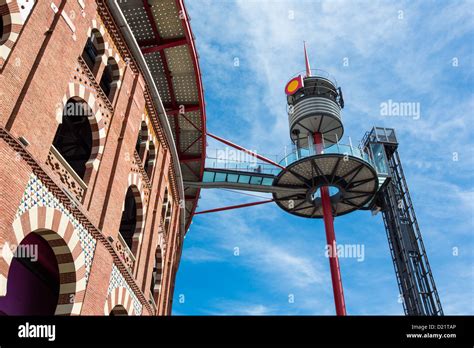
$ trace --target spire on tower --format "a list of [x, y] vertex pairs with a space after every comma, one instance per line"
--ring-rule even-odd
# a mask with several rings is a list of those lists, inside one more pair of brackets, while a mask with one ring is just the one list
[[308, 56], [306, 48], [306, 43], [304, 40], [304, 52], [305, 56], [306, 72], [306, 77], [310, 77], [311, 75], [311, 70]]

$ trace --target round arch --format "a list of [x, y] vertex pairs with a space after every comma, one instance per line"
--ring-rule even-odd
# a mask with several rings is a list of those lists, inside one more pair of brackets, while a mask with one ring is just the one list
[[114, 57], [107, 57], [106, 65], [99, 83], [100, 87], [111, 103], [113, 103], [117, 94], [117, 92], [121, 85], [121, 72], [118, 63], [117, 59]]
[[140, 127], [138, 134], [136, 146], [135, 150], [136, 150], [141, 160], [143, 158], [146, 151], [148, 138], [149, 136], [149, 132], [147, 124], [145, 121], [142, 121]]
[[150, 290], [156, 303], [158, 303], [159, 296], [161, 289], [162, 280], [163, 272], [163, 259], [164, 261], [162, 249], [160, 245], [158, 245], [155, 252], [155, 262], [152, 275], [152, 279], [151, 283]]
[[[81, 311], [86, 285], [86, 274], [85, 259], [80, 242], [78, 234], [73, 225], [67, 216], [59, 210], [49, 207], [41, 207], [35, 206], [17, 218], [12, 224], [16, 245], [20, 245], [32, 233], [37, 234], [49, 244], [56, 259], [59, 273], [59, 295], [57, 304], [54, 315], [79, 315]], [[2, 296], [8, 295], [7, 291], [8, 287], [10, 266], [14, 258], [13, 252], [8, 248], [3, 247], [3, 253], [4, 259], [8, 266], [7, 274], [2, 275], [6, 278], [6, 283], [2, 288]]]
[[103, 57], [105, 53], [105, 44], [103, 35], [99, 29], [94, 28], [90, 28], [88, 32], [88, 38], [84, 47], [82, 56], [84, 60], [93, 74], [96, 75], [102, 63]]
[[0, 0], [0, 13], [1, 21], [0, 44], [0, 67], [2, 67], [4, 63], [7, 59], [10, 54], [12, 49], [16, 42], [23, 26], [23, 21], [21, 16], [19, 7], [16, 1]]
[[68, 100], [62, 114], [62, 120], [57, 129], [53, 143], [55, 148], [72, 168], [81, 179], [84, 179], [88, 164], [91, 165], [90, 162], [92, 151], [92, 128], [89, 120], [92, 116], [92, 110], [86, 102], [82, 99], [75, 97]]
[[142, 237], [142, 232], [144, 220], [144, 213], [143, 198], [137, 184], [133, 183], [127, 188], [126, 194], [124, 199], [124, 203], [119, 231], [130, 249], [133, 255], [137, 256], [137, 254]]
[[87, 183], [91, 175], [93, 170], [97, 170], [103, 153], [106, 135], [106, 131], [104, 122], [100, 108], [97, 105], [95, 97], [90, 90], [79, 84], [75, 83], [70, 83], [67, 92], [63, 98], [62, 103], [59, 104], [56, 113], [56, 118], [59, 124], [62, 120], [63, 111], [66, 107], [69, 100], [81, 100], [85, 102], [91, 110], [91, 114], [88, 118], [92, 133], [92, 140], [91, 155], [86, 164], [86, 171], [83, 180]]
[[105, 302], [104, 307], [104, 315], [138, 315], [135, 311], [133, 304], [133, 300], [128, 289], [124, 287], [115, 287], [109, 294]]

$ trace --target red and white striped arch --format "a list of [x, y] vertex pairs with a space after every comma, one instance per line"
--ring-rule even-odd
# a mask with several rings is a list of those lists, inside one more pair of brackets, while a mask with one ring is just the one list
[[124, 287], [118, 287], [114, 288], [108, 296], [104, 306], [104, 315], [110, 315], [111, 311], [118, 306], [122, 306], [126, 311], [128, 315], [139, 315], [135, 311], [133, 304], [133, 300], [130, 294], [129, 290]]
[[125, 195], [129, 188], [131, 188], [135, 199], [136, 207], [136, 226], [135, 231], [133, 235], [132, 241], [132, 253], [138, 258], [137, 253], [143, 237], [143, 227], [145, 219], [146, 211], [146, 207], [143, 202], [145, 202], [145, 198], [144, 193], [142, 189], [142, 184], [141, 174], [133, 172], [129, 174], [128, 181], [128, 186]]
[[34, 6], [35, 0], [23, 1], [25, 0], [0, 0], [0, 16], [2, 17], [3, 25], [3, 34], [0, 40], [0, 69], [8, 57], [17, 41], [24, 24], [30, 13], [33, 6]]
[[[60, 275], [60, 286], [58, 303], [56, 308], [55, 315], [80, 315], [86, 287], [86, 272], [85, 259], [79, 238], [78, 232], [74, 227], [67, 215], [56, 209], [49, 207], [43, 207], [35, 206], [17, 218], [12, 224], [16, 245], [20, 245], [24, 238], [31, 233], [36, 233], [46, 240], [51, 247], [56, 257]], [[2, 257], [2, 261], [8, 265], [7, 272], [14, 256], [10, 248], [3, 248]], [[6, 295], [8, 279], [8, 274], [0, 274], [0, 296]]]
[[86, 164], [86, 172], [84, 178], [84, 182], [87, 182], [91, 175], [93, 170], [97, 170], [103, 153], [106, 135], [106, 131], [104, 121], [102, 117], [102, 112], [97, 105], [95, 96], [91, 89], [81, 84], [73, 83], [69, 83], [67, 91], [63, 98], [61, 107], [58, 107], [56, 116], [58, 123], [62, 121], [62, 112], [70, 99], [78, 99], [84, 101], [89, 107], [93, 114], [88, 118], [89, 120], [92, 132], [92, 146], [90, 159]]

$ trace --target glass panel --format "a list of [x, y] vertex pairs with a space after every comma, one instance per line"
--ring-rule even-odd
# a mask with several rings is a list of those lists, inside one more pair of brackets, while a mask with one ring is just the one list
[[262, 185], [272, 186], [273, 182], [273, 179], [271, 178], [264, 178], [262, 182]]
[[205, 171], [203, 177], [203, 182], [214, 182], [214, 177], [215, 173], [213, 172], [209, 172]]
[[260, 185], [262, 183], [262, 179], [264, 178], [260, 177], [253, 176], [251, 179], [250, 183], [253, 184]]
[[383, 145], [379, 143], [373, 143], [370, 145], [374, 157], [373, 161], [377, 171], [379, 173], [387, 174], [388, 172]]
[[383, 128], [376, 128], [377, 138], [378, 136], [379, 141], [383, 142], [387, 142], [387, 137], [385, 133], [385, 129]]
[[240, 175], [238, 181], [239, 183], [243, 183], [248, 184], [250, 181], [250, 176], [246, 175]]
[[223, 173], [216, 173], [215, 178], [215, 182], [225, 182], [226, 180], [227, 174]]
[[388, 141], [391, 142], [395, 143], [397, 142], [394, 129], [386, 129], [387, 137], [388, 137]]
[[240, 177], [236, 174], [228, 174], [227, 179], [228, 182], [237, 183], [238, 181], [238, 177]]

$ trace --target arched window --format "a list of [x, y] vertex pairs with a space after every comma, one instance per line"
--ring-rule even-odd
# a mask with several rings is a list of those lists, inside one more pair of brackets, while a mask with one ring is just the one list
[[155, 153], [156, 151], [154, 143], [151, 140], [149, 143], [149, 147], [145, 159], [144, 164], [144, 168], [150, 180], [152, 179], [152, 175], [155, 161]]
[[117, 305], [111, 310], [110, 315], [111, 316], [128, 316], [128, 313], [126, 309], [121, 305]]
[[104, 40], [100, 32], [96, 29], [94, 29], [91, 34], [86, 43], [83, 50], [82, 56], [91, 71], [96, 74], [100, 65], [101, 58], [105, 51]]
[[4, 25], [3, 16], [0, 16], [0, 45], [3, 44], [3, 39], [4, 29]]
[[168, 235], [171, 222], [172, 214], [172, 206], [170, 201], [168, 201], [168, 206], [166, 212], [164, 230], [165, 230], [165, 234]]
[[8, 39], [12, 30], [10, 9], [8, 5], [4, 0], [0, 0], [0, 46], [4, 44], [8, 41]]
[[53, 143], [53, 145], [60, 154], [81, 179], [84, 179], [86, 171], [86, 163], [90, 160], [92, 148], [92, 132], [89, 119], [92, 115], [92, 111], [84, 100], [77, 98], [71, 98], [66, 104], [63, 111], [62, 122], [58, 127]]
[[32, 9], [37, 1], [35, 0], [0, 0], [0, 68], [4, 65], [11, 53], [19, 37], [23, 27], [31, 13]]
[[36, 233], [29, 233], [16, 249], [15, 256], [11, 261], [10, 268], [8, 274], [8, 286], [6, 296], [0, 296], [0, 315], [9, 315], [13, 316], [24, 315], [32, 315], [49, 316], [54, 315], [58, 304], [60, 293], [60, 275], [57, 258], [51, 246], [43, 237]]
[[168, 188], [165, 188], [165, 194], [162, 207], [162, 212], [161, 216], [164, 226], [164, 235], [168, 235], [169, 230], [171, 221], [172, 213], [172, 201], [170, 197], [169, 198], [169, 193]]
[[146, 151], [146, 145], [148, 138], [148, 128], [146, 122], [142, 121], [140, 130], [139, 131], [135, 150], [136, 150], [141, 160], [142, 159], [143, 160], [144, 155]]
[[152, 278], [150, 287], [150, 291], [156, 303], [158, 302], [159, 293], [161, 289], [162, 274], [163, 268], [163, 260], [161, 248], [158, 244], [155, 254], [155, 260], [154, 267], [152, 273]]
[[166, 187], [165, 189], [163, 201], [162, 207], [161, 218], [164, 222], [168, 207], [169, 199], [168, 188]]
[[143, 210], [143, 205], [140, 193], [137, 186], [133, 185], [128, 188], [125, 198], [119, 231], [123, 239], [129, 248], [133, 255], [137, 255], [139, 247], [139, 236], [141, 232], [144, 219]]
[[107, 62], [107, 66], [105, 68], [100, 82], [100, 86], [107, 97], [113, 103], [115, 96], [118, 86], [118, 83], [120, 78], [120, 74], [118, 65], [114, 58], [110, 57]]
[[133, 242], [133, 235], [135, 234], [137, 223], [137, 204], [135, 194], [133, 191], [132, 187], [129, 187], [126, 194], [123, 212], [122, 213], [121, 222], [119, 230], [125, 242], [131, 251], [132, 250]]

